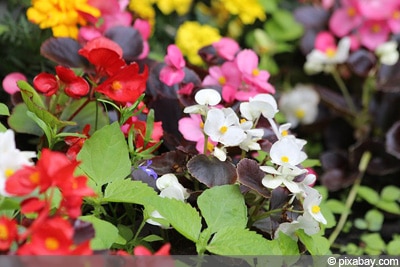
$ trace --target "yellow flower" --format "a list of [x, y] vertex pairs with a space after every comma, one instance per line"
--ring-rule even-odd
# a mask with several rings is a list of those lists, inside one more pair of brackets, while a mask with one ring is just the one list
[[155, 4], [155, 0], [131, 0], [128, 7], [131, 11], [135, 12], [137, 16], [141, 18], [149, 21], [152, 26], [155, 24], [155, 20], [156, 14], [153, 5], [154, 2]]
[[249, 0], [245, 1], [241, 0], [220, 0], [224, 5], [227, 10], [233, 15], [238, 15], [238, 16], [243, 23], [244, 24], [253, 24], [257, 18], [262, 21], [263, 21], [267, 18], [264, 11], [262, 7], [259, 3], [258, 0]]
[[192, 0], [156, 0], [157, 5], [160, 10], [163, 14], [168, 15], [175, 11], [176, 11], [178, 15], [182, 15], [186, 14], [191, 6], [192, 2]]
[[86, 19], [80, 14], [87, 14], [97, 18], [101, 16], [101, 12], [96, 8], [87, 4], [87, 0], [32, 0], [32, 6], [27, 11], [27, 18], [33, 23], [38, 24], [41, 29], [52, 28], [53, 34], [56, 37], [70, 37], [76, 39], [78, 35], [78, 25], [86, 25]]
[[214, 42], [218, 41], [221, 37], [217, 29], [212, 27], [208, 25], [202, 25], [198, 22], [194, 21], [186, 21], [177, 29], [176, 39], [175, 44], [179, 47], [181, 51], [188, 59], [192, 64], [198, 65], [202, 65], [202, 59], [198, 54], [198, 50], [203, 47], [211, 44]]

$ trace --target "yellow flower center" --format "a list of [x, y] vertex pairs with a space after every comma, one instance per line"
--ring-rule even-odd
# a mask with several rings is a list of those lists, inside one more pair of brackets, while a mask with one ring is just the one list
[[246, 122], [248, 120], [244, 119], [241, 119], [240, 122], [242, 124]]
[[207, 145], [207, 150], [210, 152], [214, 150], [214, 145], [210, 142], [208, 140]]
[[7, 227], [3, 224], [0, 224], [0, 240], [8, 240], [9, 236], [9, 232]]
[[45, 243], [45, 247], [49, 250], [57, 250], [60, 246], [59, 241], [56, 239], [52, 237], [48, 237], [47, 239], [46, 237]]
[[40, 178], [39, 172], [35, 172], [33, 173], [29, 176], [29, 180], [34, 184], [39, 184]]
[[220, 127], [220, 129], [219, 129], [222, 134], [226, 133], [226, 132], [228, 129], [228, 127], [224, 125], [225, 126]]
[[259, 74], [259, 69], [253, 69], [252, 72], [253, 77], [254, 76], [258, 76]]
[[121, 90], [122, 89], [122, 85], [121, 82], [117, 81], [113, 81], [112, 86], [111, 84], [111, 88], [115, 91]]
[[320, 212], [320, 207], [317, 205], [313, 205], [311, 209], [312, 213], [316, 214]]
[[200, 124], [200, 128], [203, 129], [204, 128], [204, 124], [201, 120]]
[[283, 137], [288, 135], [288, 131], [287, 130], [283, 130], [281, 133], [281, 134]]
[[226, 78], [223, 76], [222, 76], [218, 78], [218, 82], [222, 85], [224, 85], [226, 82]]
[[326, 56], [329, 58], [333, 58], [336, 54], [336, 49], [334, 48], [327, 48], [325, 52]]
[[381, 30], [381, 26], [378, 24], [374, 24], [373, 26], [372, 24], [371, 31], [374, 33], [379, 33]]
[[4, 172], [5, 177], [8, 178], [14, 174], [15, 172], [13, 169], [7, 168]]
[[392, 17], [392, 18], [396, 20], [400, 19], [400, 11], [398, 10], [397, 10], [393, 12]]
[[351, 7], [347, 8], [347, 15], [350, 17], [354, 17], [356, 14], [356, 9], [354, 7]]
[[289, 162], [289, 158], [286, 156], [282, 156], [281, 159], [282, 162], [287, 163]]
[[300, 119], [304, 118], [305, 114], [305, 111], [302, 109], [297, 109], [295, 112], [295, 116]]

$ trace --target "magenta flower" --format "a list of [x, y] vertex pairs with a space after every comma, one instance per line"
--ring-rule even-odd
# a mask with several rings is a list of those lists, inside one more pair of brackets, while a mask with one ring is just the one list
[[375, 50], [379, 45], [387, 41], [389, 37], [390, 33], [390, 29], [386, 21], [384, 20], [368, 20], [363, 23], [359, 30], [359, 36], [361, 44], [367, 48], [371, 50]]
[[228, 60], [232, 60], [235, 58], [236, 54], [240, 49], [240, 48], [237, 42], [233, 39], [226, 37], [222, 37], [219, 41], [212, 44], [212, 45], [215, 49], [218, 55], [224, 59]]
[[179, 83], [183, 80], [185, 75], [184, 68], [186, 64], [182, 54], [178, 47], [175, 45], [169, 45], [167, 49], [167, 54], [164, 59], [166, 66], [162, 68], [160, 72], [159, 79], [164, 83], [169, 86]]
[[400, 32], [400, 4], [392, 13], [387, 22], [388, 22], [388, 25], [392, 32], [395, 34]]
[[9, 94], [12, 95], [21, 90], [19, 88], [16, 83], [20, 80], [27, 81], [27, 79], [25, 75], [21, 73], [17, 72], [12, 72], [5, 76], [5, 77], [2, 82], [3, 89]]
[[233, 62], [228, 61], [221, 65], [221, 67], [215, 66], [209, 68], [209, 74], [204, 79], [202, 84], [205, 86], [220, 85], [222, 88], [222, 97], [225, 101], [229, 103], [235, 101], [235, 96], [238, 89], [241, 84], [241, 74], [236, 64]]
[[362, 22], [363, 19], [358, 8], [358, 0], [342, 0], [341, 2], [342, 4], [340, 8], [334, 11], [334, 12], [330, 19], [329, 24], [330, 29], [336, 36], [341, 37], [345, 36], [350, 33], [353, 29], [357, 28]]
[[243, 101], [245, 101], [259, 93], [275, 93], [275, 89], [268, 81], [270, 76], [269, 72], [264, 70], [260, 70], [258, 67], [259, 60], [257, 54], [253, 50], [245, 49], [238, 53], [236, 59], [236, 63], [239, 69], [242, 74], [242, 81], [246, 84], [237, 92], [236, 99]]
[[150, 49], [150, 47], [148, 41], [149, 38], [151, 34], [151, 26], [148, 20], [136, 19], [133, 25], [133, 28], [139, 31], [140, 34], [143, 40], [143, 48], [142, 52], [138, 57], [138, 59], [141, 59], [146, 58], [149, 53]]
[[358, 3], [359, 10], [363, 17], [367, 19], [368, 20], [387, 20], [391, 16], [393, 12], [399, 4], [399, 0], [359, 0]]

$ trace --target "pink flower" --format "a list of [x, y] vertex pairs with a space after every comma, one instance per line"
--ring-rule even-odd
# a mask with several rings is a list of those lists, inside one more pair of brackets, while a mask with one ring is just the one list
[[240, 49], [240, 48], [237, 42], [233, 39], [226, 37], [222, 37], [219, 41], [212, 44], [212, 45], [216, 50], [217, 54], [221, 57], [227, 60], [232, 60], [234, 59], [236, 54]]
[[341, 8], [335, 10], [329, 21], [329, 28], [336, 36], [341, 37], [345, 36], [352, 31], [352, 30], [360, 25], [363, 19], [358, 8], [357, 0], [342, 0], [341, 3], [342, 3]]
[[[197, 114], [190, 114], [190, 117], [185, 117], [180, 119], [178, 123], [178, 128], [181, 133], [186, 140], [196, 142], [196, 148], [199, 153], [203, 153], [204, 151], [204, 144], [205, 140], [204, 136], [203, 127], [204, 124], [202, 120], [201, 115]], [[210, 145], [215, 145], [216, 143], [210, 140], [209, 141]]]
[[3, 89], [9, 94], [11, 95], [21, 90], [19, 88], [16, 83], [20, 80], [27, 81], [27, 79], [25, 75], [21, 73], [17, 72], [12, 72], [5, 76], [5, 77], [2, 82]]
[[395, 34], [400, 32], [400, 6], [393, 10], [393, 11], [390, 17], [387, 22], [388, 22], [388, 25], [392, 32], [395, 33]]
[[267, 82], [270, 76], [269, 72], [264, 70], [260, 70], [258, 67], [259, 60], [257, 54], [253, 50], [245, 49], [238, 53], [236, 59], [236, 63], [239, 69], [242, 74], [242, 79], [245, 84], [244, 88], [238, 91], [236, 95], [236, 99], [243, 101], [247, 100], [251, 97], [259, 93], [275, 93], [275, 89], [271, 84]]
[[385, 20], [389, 18], [398, 5], [398, 0], [359, 0], [358, 3], [359, 10], [363, 17], [364, 16], [366, 19], [371, 20]]
[[149, 45], [148, 40], [151, 34], [151, 26], [148, 20], [136, 19], [133, 26], [136, 30], [138, 30], [142, 37], [143, 41], [143, 48], [142, 52], [138, 57], [138, 59], [141, 59], [146, 58], [150, 50], [150, 46]]
[[202, 84], [205, 86], [220, 85], [222, 88], [222, 97], [225, 101], [229, 103], [235, 100], [235, 96], [238, 89], [241, 83], [241, 74], [236, 64], [229, 61], [224, 63], [221, 67], [215, 66], [209, 68], [209, 74], [204, 79]]
[[169, 86], [179, 83], [184, 79], [185, 74], [184, 69], [185, 65], [185, 61], [181, 52], [176, 45], [169, 45], [167, 49], [167, 54], [164, 59], [166, 66], [162, 68], [160, 72], [159, 79], [164, 83]]
[[359, 36], [361, 44], [370, 50], [374, 50], [381, 44], [388, 40], [390, 32], [389, 26], [388, 25], [385, 20], [367, 20], [369, 21], [365, 21], [359, 30]]

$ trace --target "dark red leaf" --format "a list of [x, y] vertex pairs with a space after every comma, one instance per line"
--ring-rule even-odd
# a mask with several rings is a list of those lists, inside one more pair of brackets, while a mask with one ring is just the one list
[[256, 191], [264, 197], [269, 198], [270, 196], [270, 192], [261, 182], [265, 175], [265, 174], [259, 167], [257, 161], [245, 158], [237, 164], [238, 181], [242, 184]]

